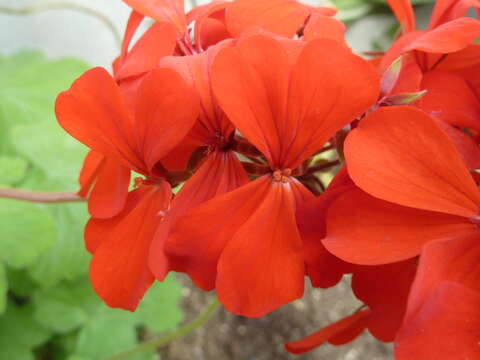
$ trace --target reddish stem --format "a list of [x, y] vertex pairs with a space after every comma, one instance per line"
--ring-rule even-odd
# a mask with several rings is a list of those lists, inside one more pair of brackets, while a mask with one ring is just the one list
[[24, 201], [43, 203], [54, 203], [73, 202], [86, 201], [86, 198], [81, 197], [76, 194], [72, 193], [62, 192], [34, 192], [23, 190], [18, 189], [0, 188], [0, 198], [6, 198], [19, 200]]

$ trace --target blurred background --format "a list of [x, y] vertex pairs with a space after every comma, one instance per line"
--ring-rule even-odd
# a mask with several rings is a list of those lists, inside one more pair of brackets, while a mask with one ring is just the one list
[[[87, 219], [84, 203], [43, 205], [0, 199], [0, 360], [48, 359], [89, 360], [122, 358], [113, 356], [145, 340], [171, 330], [193, 319], [215, 295], [194, 289], [186, 278], [180, 275], [169, 277], [165, 283], [154, 285], [135, 314], [108, 308], [97, 299], [88, 282], [88, 255], [83, 246], [83, 227]], [[28, 0], [0, 0], [0, 188], [9, 187], [42, 191], [76, 191], [78, 172], [86, 149], [64, 133], [56, 123], [53, 106], [56, 95], [69, 87], [72, 81], [92, 65], [108, 67], [119, 51], [119, 44], [130, 10], [121, 0], [72, 0], [64, 1]], [[283, 343], [299, 338], [352, 312], [358, 305], [349, 288], [349, 279], [345, 279], [338, 287], [329, 290], [307, 289], [305, 298], [288, 305], [261, 319], [246, 319], [229, 314], [222, 309], [216, 312], [205, 326], [155, 352], [151, 350], [134, 355], [128, 359], [212, 360], [343, 359], [347, 360], [362, 359], [377, 360], [390, 358], [390, 347], [375, 340], [368, 334], [364, 334], [351, 344], [340, 347], [326, 345], [306, 355], [295, 357], [283, 351]], [[311, 0], [306, 2], [313, 5], [335, 6], [340, 10], [337, 16], [348, 24], [347, 40], [356, 53], [384, 50], [391, 42], [398, 28], [383, 0], [334, 0], [322, 3]], [[429, 0], [417, 0], [415, 4], [420, 26], [426, 22], [431, 5]], [[194, 4], [186, 0], [187, 9]]]

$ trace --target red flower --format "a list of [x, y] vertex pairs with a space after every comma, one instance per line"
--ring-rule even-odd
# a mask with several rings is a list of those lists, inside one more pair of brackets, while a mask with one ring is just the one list
[[[87, 248], [94, 253], [90, 270], [92, 284], [97, 293], [111, 306], [133, 310], [153, 280], [153, 276], [147, 266], [148, 251], [151, 240], [163, 214], [168, 208], [171, 194], [170, 185], [164, 180], [168, 175], [158, 162], [183, 139], [194, 123], [198, 114], [198, 100], [196, 94], [177, 73], [168, 69], [153, 70], [140, 85], [134, 116], [130, 114], [121, 91], [111, 76], [100, 67], [88, 71], [73, 83], [72, 87], [58, 96], [56, 104], [56, 113], [60, 125], [75, 138], [106, 158], [127, 169], [143, 174], [147, 179], [137, 184], [138, 188], [128, 194], [124, 209], [116, 216], [109, 219], [90, 219], [85, 233]], [[107, 178], [101, 178], [100, 188], [108, 188]], [[122, 199], [126, 187], [118, 187], [118, 196]], [[118, 177], [113, 176], [111, 186], [115, 187], [118, 182]], [[117, 203], [113, 202], [111, 206], [117, 208]]]
[[216, 288], [220, 300], [231, 312], [253, 317], [261, 316], [302, 295], [305, 270], [302, 241], [299, 235], [295, 219], [296, 206], [313, 196], [294, 176], [295, 169], [326, 142], [332, 134], [360, 114], [373, 103], [378, 95], [377, 76], [368, 63], [355, 56], [344, 46], [332, 40], [316, 40], [306, 43], [301, 51], [286, 51], [297, 49], [300, 45], [277, 40], [271, 37], [256, 35], [246, 39], [237, 47], [220, 50], [212, 67], [212, 85], [220, 106], [242, 134], [265, 155], [270, 169], [269, 173], [234, 191], [204, 203], [189, 212], [180, 220], [166, 245], [167, 253], [177, 261], [181, 261], [185, 270], [199, 287], [206, 289]]
[[354, 182], [367, 193], [357, 190], [352, 191], [341, 197], [331, 206], [327, 222], [327, 238], [322, 241], [327, 249], [337, 256], [349, 262], [372, 265], [399, 261], [419, 255], [424, 243], [445, 239], [454, 239], [466, 233], [478, 233], [477, 223], [480, 201], [480, 193], [459, 153], [442, 128], [431, 118], [420, 110], [408, 107], [390, 107], [380, 109], [367, 116], [347, 138], [345, 145], [345, 154], [349, 173]]

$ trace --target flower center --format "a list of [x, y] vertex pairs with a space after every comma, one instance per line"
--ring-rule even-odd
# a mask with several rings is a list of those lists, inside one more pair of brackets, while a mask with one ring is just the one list
[[276, 181], [285, 183], [288, 182], [290, 175], [291, 177], [292, 171], [292, 170], [288, 168], [286, 169], [278, 169], [273, 172], [273, 179]]

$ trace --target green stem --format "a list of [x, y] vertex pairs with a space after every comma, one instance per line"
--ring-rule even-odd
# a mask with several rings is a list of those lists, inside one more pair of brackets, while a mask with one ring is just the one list
[[113, 22], [106, 16], [100, 12], [89, 7], [79, 4], [60, 1], [41, 4], [27, 7], [19, 8], [12, 7], [4, 5], [0, 5], [0, 13], [22, 16], [23, 15], [29, 15], [48, 10], [72, 10], [80, 12], [96, 18], [109, 28], [117, 44], [121, 45], [121, 35]]
[[186, 325], [175, 330], [165, 335], [141, 343], [135, 347], [104, 359], [107, 360], [118, 360], [125, 359], [131, 356], [150, 350], [157, 348], [168, 343], [189, 333], [206, 322], [214, 311], [219, 307], [219, 303], [216, 298], [211, 304], [207, 306], [203, 312], [194, 320]]

